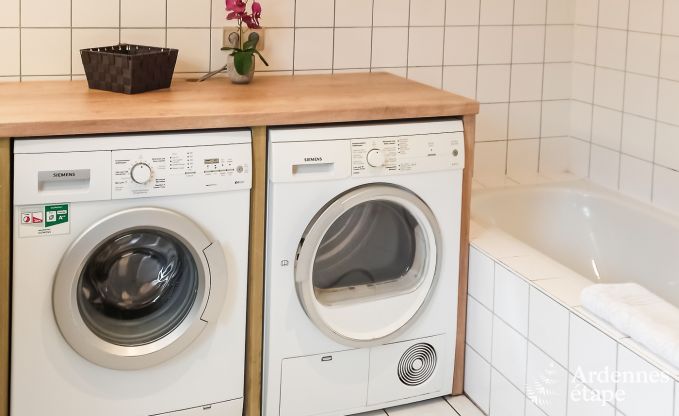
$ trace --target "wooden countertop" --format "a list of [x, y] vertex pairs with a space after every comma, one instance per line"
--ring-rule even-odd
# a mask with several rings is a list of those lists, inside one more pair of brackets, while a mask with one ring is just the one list
[[61, 135], [241, 127], [364, 121], [394, 119], [471, 115], [479, 112], [479, 105], [476, 101], [385, 73], [367, 74], [306, 75], [300, 76], [257, 76], [251, 85], [233, 85], [227, 78], [219, 78], [201, 83], [191, 83], [181, 79], [174, 80], [172, 88], [132, 96], [88, 89], [85, 81], [0, 83], [0, 137], [54, 136]]

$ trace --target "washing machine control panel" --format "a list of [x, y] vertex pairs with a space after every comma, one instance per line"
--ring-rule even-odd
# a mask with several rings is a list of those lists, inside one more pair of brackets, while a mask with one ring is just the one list
[[119, 199], [139, 197], [165, 196], [247, 189], [251, 188], [251, 150], [249, 144], [235, 144], [231, 145], [200, 146], [153, 149], [121, 150], [112, 152], [112, 199]]
[[464, 165], [464, 136], [462, 132], [436, 134], [358, 139], [351, 140], [352, 162], [352, 176], [379, 176], [432, 171], [462, 169]]

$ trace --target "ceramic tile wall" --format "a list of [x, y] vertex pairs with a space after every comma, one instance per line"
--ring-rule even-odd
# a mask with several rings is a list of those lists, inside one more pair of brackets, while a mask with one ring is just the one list
[[586, 320], [576, 300], [569, 300], [568, 290], [547, 283], [568, 280], [560, 278], [530, 280], [515, 273], [477, 248], [472, 247], [470, 255], [465, 392], [486, 415], [495, 416], [679, 416], [679, 402], [675, 400], [675, 390], [679, 390], [676, 373], [668, 372], [654, 365], [639, 346], [621, 334], [606, 332]]
[[679, 60], [679, 0], [577, 0], [574, 53], [572, 120], [571, 136], [577, 138], [573, 162], [580, 174], [587, 175], [595, 182], [666, 209], [679, 212]]
[[[568, 134], [569, 88], [574, 0], [261, 0], [264, 9], [263, 24], [268, 28], [265, 52], [271, 66], [257, 68], [279, 74], [383, 70], [478, 99], [483, 103], [478, 126], [478, 174], [534, 173], [540, 163], [551, 169], [565, 169], [563, 153]], [[223, 1], [216, 0], [0, 0], [0, 80], [11, 81], [18, 80], [82, 78], [83, 71], [78, 52], [80, 48], [127, 42], [180, 48], [177, 73], [201, 73], [224, 65], [226, 55], [220, 50], [224, 20]]]

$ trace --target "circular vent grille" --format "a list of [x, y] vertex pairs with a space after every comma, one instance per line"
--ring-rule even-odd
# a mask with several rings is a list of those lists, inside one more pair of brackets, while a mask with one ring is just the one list
[[421, 343], [412, 346], [404, 353], [400, 360], [398, 367], [398, 376], [402, 383], [409, 386], [417, 386], [422, 384], [430, 378], [436, 367], [437, 359], [436, 350], [429, 344], [425, 343]]

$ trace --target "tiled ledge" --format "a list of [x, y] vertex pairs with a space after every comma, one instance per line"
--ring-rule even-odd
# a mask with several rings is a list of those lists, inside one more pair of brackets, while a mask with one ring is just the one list
[[[580, 290], [594, 283], [496, 228], [486, 228], [472, 222], [469, 282], [469, 301], [465, 391], [486, 414], [494, 415], [494, 407], [501, 406], [512, 415], [571, 416], [614, 415], [616, 410], [627, 416], [679, 416], [679, 400], [675, 400], [675, 390], [679, 389], [679, 371], [609, 325], [586, 312], [580, 305]], [[668, 379], [655, 383], [599, 383], [592, 380], [578, 380], [581, 368], [585, 373], [596, 371], [605, 376], [625, 372], [668, 375]], [[574, 400], [575, 391], [591, 392], [596, 391], [606, 392], [624, 391], [627, 396], [621, 401], [614, 400], [586, 402]], [[510, 179], [502, 186], [513, 186], [515, 181]]]

